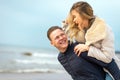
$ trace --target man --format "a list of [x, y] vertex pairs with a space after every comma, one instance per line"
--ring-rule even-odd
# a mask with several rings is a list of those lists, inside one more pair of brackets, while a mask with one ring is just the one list
[[[72, 77], [75, 80], [105, 80], [105, 73], [103, 69], [103, 67], [109, 66], [112, 65], [113, 65], [113, 66], [117, 64], [114, 64], [114, 60], [109, 64], [104, 64], [103, 62], [99, 61], [94, 58], [89, 57], [87, 56], [87, 52], [85, 52], [79, 56], [77, 56], [74, 52], [74, 47], [78, 44], [76, 43], [69, 44], [68, 40], [66, 35], [62, 29], [63, 28], [61, 28], [57, 26], [54, 26], [50, 28], [49, 29], [47, 33], [47, 36], [53, 46], [55, 46], [60, 52], [59, 56], [58, 57], [59, 62], [61, 63], [66, 70]], [[116, 74], [113, 71], [114, 75]], [[120, 79], [115, 79], [118, 80]], [[109, 69], [108, 67], [107, 69]]]

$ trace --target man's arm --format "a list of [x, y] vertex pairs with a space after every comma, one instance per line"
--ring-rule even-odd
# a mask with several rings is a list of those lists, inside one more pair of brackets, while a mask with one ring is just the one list
[[120, 71], [118, 67], [118, 66], [114, 60], [113, 58], [112, 61], [109, 63], [105, 63], [101, 61], [96, 59], [96, 58], [88, 56], [87, 57], [88, 52], [86, 52], [88, 51], [84, 52], [81, 54], [80, 55], [81, 57], [92, 63], [98, 64], [100, 66], [108, 70], [111, 74], [115, 80], [120, 80]]
[[98, 64], [99, 66], [106, 67], [108, 66], [108, 63], [105, 63], [101, 61], [96, 59], [96, 58], [88, 56], [87, 57], [88, 53], [86, 50], [84, 53], [83, 51], [80, 55], [80, 56], [90, 62]]

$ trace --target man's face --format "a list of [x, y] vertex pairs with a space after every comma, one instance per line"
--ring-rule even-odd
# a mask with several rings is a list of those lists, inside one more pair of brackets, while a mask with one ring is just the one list
[[61, 51], [61, 50], [66, 49], [68, 45], [68, 42], [67, 35], [64, 33], [65, 32], [59, 29], [57, 29], [53, 31], [50, 35], [51, 40], [51, 44]]

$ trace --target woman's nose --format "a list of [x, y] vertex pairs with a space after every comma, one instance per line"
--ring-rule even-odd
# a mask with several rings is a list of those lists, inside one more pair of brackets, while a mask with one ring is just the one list
[[77, 19], [73, 19], [73, 22], [77, 21], [75, 20]]

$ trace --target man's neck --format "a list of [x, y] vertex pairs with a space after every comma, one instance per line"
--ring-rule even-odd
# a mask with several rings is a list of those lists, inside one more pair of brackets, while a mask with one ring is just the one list
[[63, 53], [68, 49], [66, 48], [58, 50], [62, 53]]

